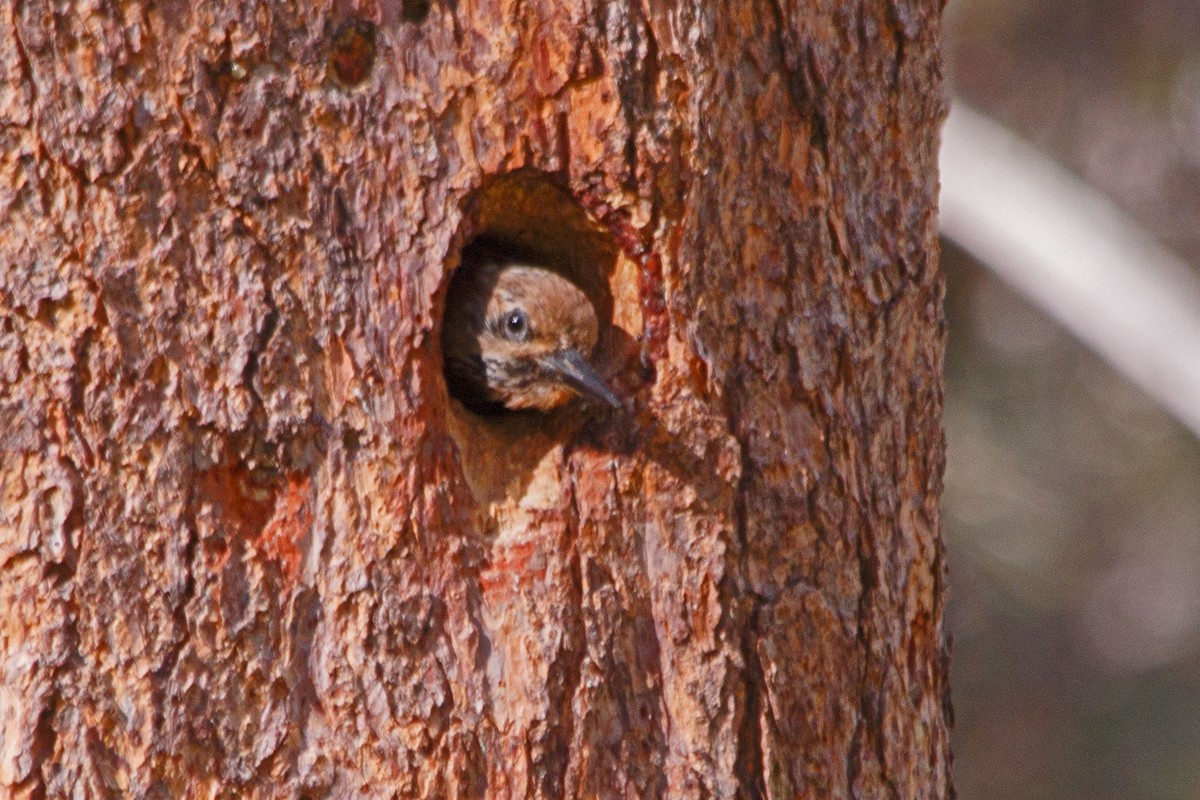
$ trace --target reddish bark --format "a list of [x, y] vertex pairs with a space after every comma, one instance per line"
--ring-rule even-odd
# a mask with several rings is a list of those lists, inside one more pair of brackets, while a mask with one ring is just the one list
[[[1, 786], [25, 797], [942, 797], [950, 794], [940, 531], [942, 310], [935, 241], [936, 131], [942, 115], [938, 3], [748, 3], [451, 2], [167, 4], [25, 0], [0, 7], [0, 534]], [[463, 244], [483, 233], [529, 248], [589, 291], [610, 327], [604, 345], [612, 381], [632, 397], [624, 414], [579, 407], [545, 417], [478, 418], [447, 398], [438, 349], [441, 300]]]

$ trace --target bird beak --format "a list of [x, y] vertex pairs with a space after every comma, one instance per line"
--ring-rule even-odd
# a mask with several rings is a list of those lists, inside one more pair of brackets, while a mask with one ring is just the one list
[[571, 348], [553, 352], [542, 359], [542, 364], [580, 395], [602, 401], [615, 409], [621, 407], [621, 401], [608, 387], [594, 369], [578, 350]]

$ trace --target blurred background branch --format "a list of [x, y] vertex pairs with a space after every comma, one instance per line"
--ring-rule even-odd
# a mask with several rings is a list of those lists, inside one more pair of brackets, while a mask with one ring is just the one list
[[1179, 258], [1165, 249], [1107, 199], [994, 121], [957, 102], [944, 128], [941, 152], [941, 232], [1057, 320], [1170, 411], [1200, 438], [1200, 281]]

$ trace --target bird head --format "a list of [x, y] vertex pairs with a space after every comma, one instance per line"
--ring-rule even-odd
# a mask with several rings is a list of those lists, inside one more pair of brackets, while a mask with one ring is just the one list
[[513, 410], [550, 410], [579, 395], [619, 407], [620, 403], [589, 361], [598, 341], [598, 320], [592, 303], [577, 286], [559, 274], [543, 267], [514, 263], [482, 264], [451, 285], [443, 331], [443, 345], [451, 389], [469, 404], [500, 405]]

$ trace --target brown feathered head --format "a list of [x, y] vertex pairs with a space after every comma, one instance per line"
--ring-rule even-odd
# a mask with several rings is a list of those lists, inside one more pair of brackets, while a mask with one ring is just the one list
[[559, 274], [540, 266], [498, 261], [473, 265], [453, 280], [448, 294], [442, 338], [448, 384], [452, 394], [471, 407], [501, 406], [513, 410], [550, 410], [581, 394], [618, 408], [620, 402], [588, 361], [598, 341], [598, 322], [593, 304], [577, 286]]

